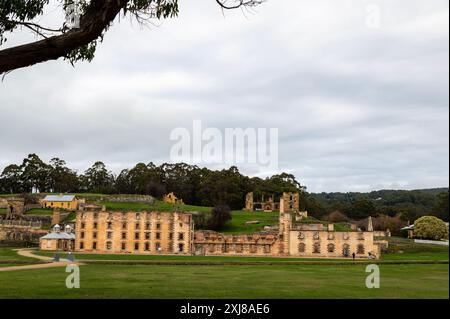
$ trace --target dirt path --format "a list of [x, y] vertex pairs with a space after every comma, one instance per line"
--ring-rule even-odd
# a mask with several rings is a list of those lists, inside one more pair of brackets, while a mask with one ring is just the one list
[[[38, 259], [47, 263], [28, 265], [17, 266], [5, 267], [0, 267], [0, 272], [5, 271], [26, 270], [39, 269], [50, 268], [61, 267], [65, 267], [68, 265], [73, 264], [78, 265], [82, 265], [81, 263], [75, 262], [70, 261], [66, 259], [62, 259], [58, 262], [51, 262], [54, 260], [51, 257], [35, 255], [32, 250], [28, 249], [17, 249], [17, 254], [21, 256]], [[17, 262], [20, 263], [20, 261]]]
[[28, 265], [18, 266], [4, 267], [0, 267], [0, 272], [7, 271], [25, 270], [40, 269], [48, 268], [65, 267], [70, 264], [75, 264], [80, 265], [77, 263], [64, 262], [66, 261], [62, 262], [56, 262], [40, 264]]
[[45, 256], [41, 256], [33, 254], [33, 251], [29, 249], [18, 249], [16, 250], [18, 255], [26, 257], [33, 258], [45, 261], [52, 261], [53, 259], [53, 258]]

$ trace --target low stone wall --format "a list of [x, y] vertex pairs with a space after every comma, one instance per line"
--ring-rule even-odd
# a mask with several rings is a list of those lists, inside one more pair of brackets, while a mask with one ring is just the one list
[[425, 240], [415, 239], [414, 241], [415, 243], [424, 244], [432, 244], [436, 245], [449, 246], [449, 241], [441, 241]]
[[136, 202], [143, 203], [152, 204], [156, 201], [155, 200], [152, 196], [146, 195], [135, 195], [131, 196], [123, 195], [115, 195], [105, 199], [106, 201], [115, 202]]
[[391, 237], [391, 232], [389, 231], [374, 231], [374, 237]]
[[38, 221], [17, 220], [0, 220], [0, 229], [5, 228], [14, 228], [35, 229], [40, 229], [42, 226], [42, 222]]
[[42, 205], [40, 204], [29, 204], [25, 205], [25, 209], [24, 207], [25, 212], [33, 209], [38, 209], [42, 208]]
[[42, 226], [43, 225], [50, 225], [52, 221], [52, 216], [48, 216], [28, 215], [24, 215], [23, 218], [24, 221], [31, 222], [40, 222]]
[[49, 232], [41, 229], [42, 223], [38, 221], [37, 222], [21, 220], [4, 220], [0, 222], [0, 243], [6, 244], [23, 245], [35, 245], [39, 244], [39, 239]]

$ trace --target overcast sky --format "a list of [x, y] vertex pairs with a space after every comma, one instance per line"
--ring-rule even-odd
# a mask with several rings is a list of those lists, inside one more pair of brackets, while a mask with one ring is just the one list
[[[116, 173], [139, 162], [163, 163], [170, 160], [170, 131], [177, 127], [192, 128], [192, 120], [202, 120], [205, 126], [223, 129], [229, 127], [279, 128], [279, 170], [293, 173], [311, 191], [366, 191], [378, 189], [410, 189], [449, 186], [448, 22], [448, 0], [371, 0], [269, 0], [253, 14], [244, 14], [240, 11], [222, 13], [213, 0], [181, 0], [180, 17], [149, 28], [142, 28], [128, 20], [116, 21], [105, 37], [92, 63], [78, 63], [75, 68], [63, 60], [53, 61], [9, 73], [0, 85], [0, 170], [10, 163], [19, 163], [28, 153], [36, 153], [46, 161], [56, 156], [66, 160], [69, 166], [82, 172], [98, 159], [103, 161]], [[18, 38], [9, 37], [10, 45], [35, 38], [24, 31]], [[55, 10], [51, 9], [45, 19], [56, 22]], [[379, 27], [376, 22], [377, 7], [380, 11]], [[243, 173], [256, 173], [242, 166]]]

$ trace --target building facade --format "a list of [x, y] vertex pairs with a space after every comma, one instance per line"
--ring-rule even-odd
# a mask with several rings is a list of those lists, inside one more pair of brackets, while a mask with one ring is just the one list
[[271, 212], [282, 211], [299, 212], [299, 207], [300, 197], [299, 193], [286, 192], [281, 195], [279, 201], [274, 200], [274, 196], [270, 196], [267, 200], [263, 195], [260, 200], [256, 202], [254, 199], [254, 194], [255, 193], [251, 192], [246, 195], [245, 206], [244, 210], [252, 212], [257, 211]]
[[183, 200], [178, 198], [172, 191], [171, 193], [164, 195], [163, 201], [166, 203], [176, 205], [180, 205], [184, 204]]
[[60, 250], [63, 251], [73, 251], [75, 242], [75, 234], [74, 234], [71, 226], [67, 225], [66, 226], [63, 232], [61, 228], [58, 224], [53, 227], [52, 232], [40, 238], [39, 244], [40, 250], [49, 251], [56, 251]]
[[335, 231], [333, 223], [328, 225], [303, 223], [297, 221], [296, 214], [289, 212], [283, 212], [279, 214], [279, 224], [277, 229], [272, 231], [241, 235], [223, 234], [212, 231], [194, 231], [194, 222], [191, 214], [176, 212], [112, 212], [99, 208], [88, 207], [89, 210], [77, 212], [76, 227], [75, 251], [81, 252], [104, 253], [116, 253], [178, 255], [225, 256], [263, 256], [319, 258], [379, 258], [381, 254], [380, 243], [374, 239], [374, 233], [369, 221], [368, 231], [351, 230], [347, 231]]
[[44, 208], [62, 209], [69, 210], [76, 210], [78, 206], [77, 202], [77, 198], [73, 195], [48, 195], [42, 200], [42, 204]]
[[76, 234], [75, 251], [84, 252], [107, 253], [129, 253], [152, 254], [169, 254], [192, 255], [193, 232], [194, 230], [192, 215], [178, 212], [120, 212], [106, 211], [100, 208], [90, 208], [85, 211], [78, 211], [76, 219]]
[[375, 241], [373, 231], [358, 231], [359, 230], [341, 232], [335, 231], [333, 224], [326, 225], [320, 224], [308, 224], [296, 223], [293, 213], [280, 213], [279, 226], [278, 231], [264, 232], [248, 235], [226, 235], [209, 231], [201, 231], [195, 232], [194, 246], [196, 255], [218, 256], [227, 255], [250, 256], [265, 256], [317, 258], [352, 258], [354, 253], [354, 258], [381, 258], [381, 242]]

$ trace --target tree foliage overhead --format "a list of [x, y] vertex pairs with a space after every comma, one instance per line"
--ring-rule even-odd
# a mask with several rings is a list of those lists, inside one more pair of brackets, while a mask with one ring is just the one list
[[[179, 13], [179, 0], [54, 0], [59, 4], [59, 8], [65, 12], [67, 17], [79, 16], [79, 22], [74, 26], [61, 20], [58, 27], [42, 25], [39, 21], [50, 1], [46, 0], [0, 0], [0, 47], [16, 31], [21, 28], [26, 28], [30, 30], [40, 38], [38, 41], [0, 50], [0, 74], [6, 72], [38, 63], [62, 57], [69, 60], [72, 64], [77, 61], [84, 60], [92, 61], [99, 40], [100, 42], [117, 16], [130, 17], [143, 25], [152, 21], [177, 17]], [[210, 0], [216, 2], [223, 9], [252, 8], [262, 3], [265, 0]]]

